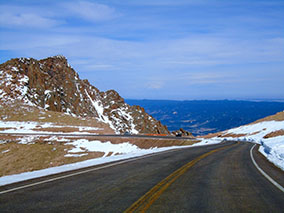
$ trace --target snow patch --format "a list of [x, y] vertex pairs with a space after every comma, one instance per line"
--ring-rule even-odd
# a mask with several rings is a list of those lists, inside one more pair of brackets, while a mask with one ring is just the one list
[[19, 140], [21, 141], [17, 143], [21, 144], [35, 144], [35, 140], [36, 140], [40, 137], [36, 136], [25, 136], [27, 137], [23, 137]]
[[24, 74], [23, 78], [22, 78], [17, 81], [22, 82], [27, 84], [29, 81], [29, 77], [25, 75]]
[[[0, 96], [1, 100], [4, 101], [13, 101], [15, 98], [12, 98], [13, 95], [17, 100], [22, 100], [29, 105], [33, 105], [28, 99], [26, 96], [28, 92], [29, 89], [28, 88], [26, 85], [28, 84], [29, 80], [28, 76], [25, 75], [20, 73], [17, 74], [18, 82], [19, 83], [14, 83], [14, 80], [12, 75], [7, 72], [3, 72], [3, 70], [0, 74], [1, 74], [0, 79], [0, 85], [1, 85], [5, 88], [10, 88], [8, 89], [12, 92], [12, 96], [6, 94], [3, 89], [2, 91], [1, 89]], [[19, 69], [15, 67], [14, 67], [10, 68], [14, 70], [15, 71]]]
[[16, 67], [12, 67], [11, 70], [15, 72], [19, 72], [19, 69]]
[[51, 142], [49, 141], [60, 142], [69, 142], [70, 140], [71, 139], [66, 139], [63, 137], [51, 136], [53, 137], [51, 137], [44, 139], [44, 141], [48, 141]]
[[284, 136], [278, 136], [276, 137], [275, 137], [267, 139], [263, 139], [262, 143], [261, 141], [261, 145], [259, 148], [260, 153], [262, 153], [266, 158], [284, 171]]
[[254, 140], [255, 142], [260, 143], [264, 136], [272, 132], [284, 129], [284, 121], [265, 121], [263, 122], [257, 123], [239, 127], [227, 131], [227, 133], [232, 134], [246, 134], [245, 138]]
[[108, 117], [103, 114], [104, 110], [102, 103], [100, 101], [96, 101], [92, 100], [91, 96], [88, 93], [86, 89], [85, 88], [85, 92], [91, 102], [93, 106], [97, 112], [99, 118], [98, 120], [105, 123], [109, 124], [110, 127], [114, 130], [115, 130], [116, 133], [119, 133], [113, 125], [111, 121], [110, 121]]
[[111, 142], [102, 142], [97, 140], [93, 141], [89, 141], [85, 139], [82, 139], [71, 142], [65, 144], [67, 145], [71, 145], [75, 147], [68, 152], [70, 153], [74, 153], [90, 151], [91, 152], [104, 152], [107, 154], [111, 152], [115, 154], [122, 154], [136, 152], [142, 149], [140, 149], [140, 148], [135, 145], [131, 144], [128, 142], [116, 144], [112, 144]]
[[278, 167], [284, 170], [284, 136], [280, 136], [268, 138], [263, 138], [268, 134], [280, 130], [284, 130], [284, 121], [266, 121], [243, 126], [236, 128], [231, 129], [223, 132], [223, 135], [230, 134], [236, 135], [240, 134], [244, 134], [244, 136], [238, 137], [228, 137], [205, 139], [202, 140], [202, 143], [212, 144], [215, 143], [222, 142], [222, 140], [238, 140], [244, 142], [248, 142], [260, 144], [259, 151], [271, 162]]
[[63, 156], [65, 157], [80, 157], [88, 155], [88, 153], [83, 153], [85, 154], [67, 154]]
[[44, 106], [45, 111], [46, 109], [47, 111], [50, 107], [50, 105], [46, 104]]
[[10, 151], [10, 149], [6, 150], [5, 150], [1, 152], [2, 154], [6, 153]]

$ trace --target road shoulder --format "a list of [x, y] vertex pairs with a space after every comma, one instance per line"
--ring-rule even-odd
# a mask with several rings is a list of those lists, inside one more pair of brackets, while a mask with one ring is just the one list
[[284, 173], [281, 169], [277, 167], [272, 163], [267, 160], [258, 150], [259, 149], [259, 145], [256, 145], [252, 151], [253, 156], [256, 162], [261, 169], [266, 173], [275, 181], [283, 187], [284, 185]]

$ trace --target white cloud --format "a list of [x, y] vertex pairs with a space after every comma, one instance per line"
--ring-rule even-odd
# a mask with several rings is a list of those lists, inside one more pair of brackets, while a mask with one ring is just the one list
[[118, 15], [115, 10], [115, 9], [103, 4], [93, 3], [95, 2], [82, 1], [78, 1], [80, 2], [73, 2], [67, 3], [63, 6], [72, 13], [84, 19], [95, 22], [99, 21], [103, 21], [112, 19], [118, 16]]
[[142, 71], [152, 75], [151, 71], [160, 73], [176, 70], [186, 71], [198, 67], [206, 67], [220, 65], [240, 64], [251, 63], [264, 63], [276, 61], [282, 61], [284, 55], [283, 38], [268, 39], [264, 39], [256, 41], [237, 41], [233, 39], [211, 38], [192, 38], [150, 42], [140, 41], [124, 41], [86, 35], [71, 31], [68, 33], [61, 33], [37, 34], [24, 33], [18, 34], [7, 32], [1, 34], [1, 39], [0, 48], [5, 50], [16, 51], [24, 56], [39, 58], [46, 57], [55, 54], [63, 54], [75, 60], [84, 59], [84, 63], [78, 63], [74, 62], [82, 71], [101, 70], [115, 70], [113, 69]]
[[10, 12], [5, 12], [0, 14], [0, 24], [1, 26], [10, 27], [21, 27], [40, 28], [46, 28], [54, 26], [60, 24], [57, 21], [52, 19], [43, 17], [39, 15], [31, 13], [17, 13], [17, 14]]

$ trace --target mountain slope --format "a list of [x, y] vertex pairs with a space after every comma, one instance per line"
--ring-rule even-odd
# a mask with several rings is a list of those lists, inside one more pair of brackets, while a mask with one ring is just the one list
[[[260, 143], [265, 139], [272, 138], [280, 136], [284, 136], [284, 111], [282, 112], [278, 112], [277, 114], [266, 117], [262, 119], [260, 119], [252, 123], [235, 128], [225, 131], [220, 134], [219, 133], [219, 137], [236, 137], [243, 138], [248, 140], [252, 140], [256, 142]], [[283, 140], [283, 144], [284, 146], [284, 142]]]
[[8, 105], [16, 101], [21, 101], [26, 105], [36, 106], [47, 110], [67, 113], [74, 116], [87, 117], [94, 117], [99, 121], [107, 124], [117, 133], [129, 132], [134, 134], [143, 133], [170, 134], [166, 127], [145, 112], [144, 108], [137, 106], [130, 106], [124, 102], [124, 100], [116, 91], [112, 90], [102, 92], [88, 82], [88, 80], [81, 80], [78, 75], [68, 63], [64, 56], [55, 56], [40, 60], [29, 58], [12, 59], [0, 65], [0, 103]]

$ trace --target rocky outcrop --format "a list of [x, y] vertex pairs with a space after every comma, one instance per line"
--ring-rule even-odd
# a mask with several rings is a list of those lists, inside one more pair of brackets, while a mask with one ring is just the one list
[[95, 117], [100, 121], [108, 124], [118, 133], [129, 132], [134, 134], [141, 133], [170, 134], [168, 129], [159, 122], [145, 112], [144, 108], [137, 106], [130, 106], [124, 102], [124, 100], [116, 91], [112, 90], [101, 92], [97, 88], [90, 84], [88, 80], [81, 80], [76, 72], [68, 63], [64, 56], [55, 56], [40, 60], [29, 58], [12, 59], [0, 65], [0, 100], [7, 102], [15, 100], [21, 100], [26, 104], [30, 104], [48, 110], [67, 113], [74, 116], [89, 117]]
[[194, 136], [192, 135], [193, 134], [187, 131], [182, 128], [178, 129], [180, 130], [174, 131], [171, 133], [177, 136], [183, 136], [190, 137], [194, 138]]

